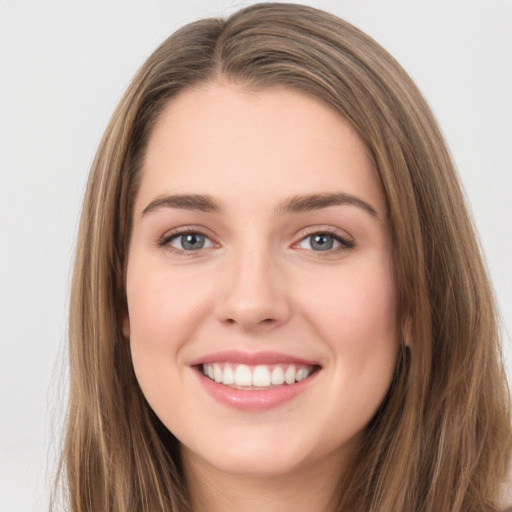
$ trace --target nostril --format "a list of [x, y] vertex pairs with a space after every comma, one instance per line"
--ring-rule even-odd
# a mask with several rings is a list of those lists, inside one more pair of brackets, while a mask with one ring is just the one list
[[[254, 326], [259, 325], [259, 326], [270, 325], [268, 326], [275, 324], [277, 320], [273, 318], [266, 318], [259, 321], [257, 321], [253, 324]], [[231, 325], [239, 323], [236, 319], [230, 318], [226, 318], [224, 323]]]

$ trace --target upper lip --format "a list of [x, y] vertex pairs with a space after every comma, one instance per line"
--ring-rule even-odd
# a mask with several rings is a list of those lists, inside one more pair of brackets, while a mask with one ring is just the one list
[[195, 366], [203, 364], [209, 364], [217, 362], [226, 362], [250, 365], [278, 364], [283, 363], [303, 365], [319, 366], [318, 362], [305, 359], [294, 356], [288, 354], [271, 351], [249, 352], [237, 350], [226, 350], [205, 355], [190, 362], [190, 366]]

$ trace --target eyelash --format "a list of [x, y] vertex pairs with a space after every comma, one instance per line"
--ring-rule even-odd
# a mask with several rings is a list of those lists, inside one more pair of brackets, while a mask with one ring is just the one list
[[310, 231], [304, 230], [300, 233], [300, 237], [299, 241], [293, 244], [294, 247], [301, 243], [307, 239], [319, 235], [325, 235], [332, 238], [332, 239], [340, 244], [339, 247], [332, 249], [314, 251], [313, 249], [307, 249], [318, 255], [323, 255], [328, 256], [352, 249], [355, 247], [355, 242], [351, 239], [336, 230], [330, 229]]
[[[305, 249], [319, 255], [326, 256], [349, 250], [355, 247], [354, 241], [334, 230], [330, 229], [310, 231], [304, 230], [300, 233], [300, 239], [291, 246], [296, 247], [301, 243], [307, 239], [317, 235], [325, 235], [331, 238], [341, 245], [334, 249], [328, 249], [324, 251], [319, 250]], [[201, 229], [190, 227], [178, 228], [170, 233], [165, 234], [162, 238], [158, 240], [158, 246], [180, 255], [188, 256], [192, 256], [204, 249], [209, 249], [210, 247], [193, 250], [178, 249], [170, 245], [171, 242], [181, 236], [188, 235], [200, 235], [206, 238], [214, 245], [216, 245], [206, 233]]]
[[191, 226], [187, 227], [178, 228], [174, 230], [170, 233], [166, 233], [157, 243], [159, 247], [162, 247], [172, 252], [180, 255], [189, 256], [193, 256], [203, 248], [195, 250], [187, 250], [176, 248], [171, 246], [170, 243], [181, 236], [188, 235], [200, 235], [211, 241], [211, 237], [206, 234], [203, 230]]

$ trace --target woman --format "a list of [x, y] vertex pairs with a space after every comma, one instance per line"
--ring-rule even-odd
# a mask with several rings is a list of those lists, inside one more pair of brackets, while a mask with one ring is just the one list
[[70, 325], [71, 387], [67, 439], [63, 458], [71, 510], [212, 510], [475, 511], [502, 511], [511, 443], [509, 397], [501, 359], [493, 298], [452, 163], [432, 114], [409, 77], [381, 47], [349, 24], [318, 10], [296, 5], [262, 4], [242, 10], [226, 20], [205, 20], [183, 27], [154, 52], [136, 76], [110, 122], [92, 168], [81, 222], [72, 292]]

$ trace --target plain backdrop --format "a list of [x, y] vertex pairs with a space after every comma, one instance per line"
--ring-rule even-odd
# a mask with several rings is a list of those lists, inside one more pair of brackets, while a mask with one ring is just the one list
[[[168, 0], [0, 0], [0, 343], [0, 512], [37, 512], [47, 510], [48, 493], [59, 443], [66, 389], [65, 343], [70, 272], [77, 224], [87, 174], [102, 133], [115, 106], [134, 73], [151, 51], [176, 28], [199, 17], [225, 15], [252, 2], [205, 0], [172, 1]], [[438, 118], [458, 168], [472, 209], [508, 333], [512, 325], [512, 0], [310, 0], [309, 4], [336, 13], [370, 34], [397, 58], [421, 88]]]

